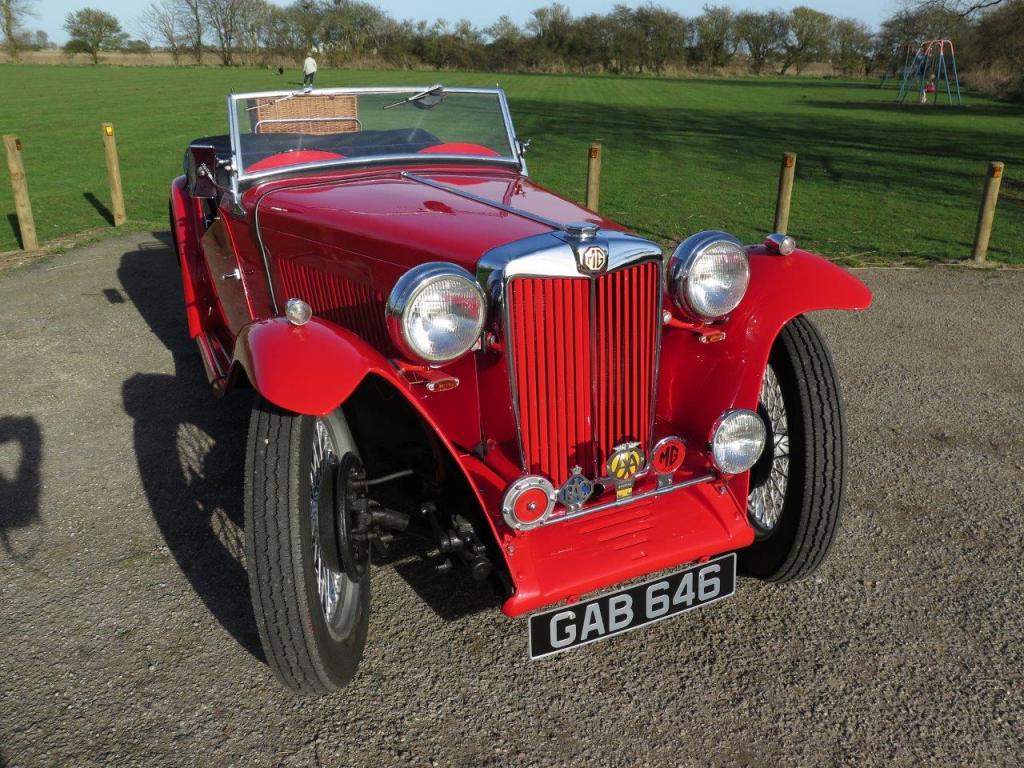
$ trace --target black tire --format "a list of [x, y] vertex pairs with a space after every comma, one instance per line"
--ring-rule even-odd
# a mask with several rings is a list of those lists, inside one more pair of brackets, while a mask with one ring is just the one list
[[754, 544], [737, 554], [741, 573], [768, 581], [783, 582], [801, 578], [813, 572], [824, 560], [836, 535], [845, 491], [846, 459], [845, 424], [840, 386], [831, 356], [819, 332], [809, 319], [800, 315], [785, 326], [774, 343], [769, 362], [778, 382], [786, 412], [789, 444], [788, 477], [781, 514], [771, 531], [759, 531]]
[[[245, 485], [245, 529], [247, 568], [256, 623], [268, 663], [283, 684], [301, 695], [324, 694], [347, 685], [355, 674], [366, 642], [370, 598], [368, 568], [357, 582], [340, 573], [339, 609], [331, 614], [337, 619], [344, 614], [344, 621], [328, 622], [317, 586], [317, 572], [314, 567], [311, 498], [313, 492], [310, 474], [317, 419], [286, 412], [257, 396], [252, 410], [248, 440]], [[338, 456], [356, 449], [340, 409], [323, 420]]]

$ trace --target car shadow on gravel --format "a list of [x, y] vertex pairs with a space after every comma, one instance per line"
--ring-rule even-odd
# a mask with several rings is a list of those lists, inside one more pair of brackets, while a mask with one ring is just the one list
[[265, 660], [251, 607], [244, 558], [243, 517], [243, 470], [249, 401], [241, 396], [214, 403], [197, 350], [185, 331], [180, 281], [171, 247], [145, 244], [138, 249], [124, 254], [117, 273], [123, 288], [149, 326], [173, 356], [175, 374], [138, 373], [125, 380], [122, 390], [124, 410], [134, 419], [134, 449], [140, 477], [152, 513], [169, 551], [205, 606], [237, 642], [257, 659]]
[[[240, 392], [215, 402], [194, 342], [187, 336], [179, 273], [167, 233], [153, 233], [166, 245], [146, 244], [123, 255], [117, 274], [128, 298], [173, 357], [175, 374], [138, 373], [125, 380], [122, 390], [124, 410], [134, 419], [134, 447], [142, 484], [153, 515], [170, 552], [206, 607], [239, 644], [259, 660], [265, 660], [253, 615], [244, 558], [243, 477], [250, 398]], [[433, 565], [416, 556], [420, 549], [409, 542], [397, 542], [389, 554], [374, 561], [392, 567], [427, 606], [448, 622], [501, 604], [490, 584], [474, 582], [461, 567], [451, 574], [437, 575]]]

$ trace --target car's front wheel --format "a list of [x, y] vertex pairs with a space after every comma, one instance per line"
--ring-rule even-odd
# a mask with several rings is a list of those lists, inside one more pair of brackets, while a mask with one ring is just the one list
[[830, 353], [815, 326], [802, 315], [786, 324], [773, 346], [763, 381], [758, 410], [767, 426], [767, 442], [761, 458], [751, 471], [747, 513], [756, 536], [754, 544], [739, 553], [739, 567], [745, 574], [771, 581], [788, 581], [808, 575], [823, 562], [837, 531], [845, 487], [845, 424], [840, 387]]
[[337, 544], [322, 539], [336, 529], [332, 513], [334, 494], [331, 475], [347, 455], [357, 451], [341, 410], [320, 419], [286, 412], [257, 396], [251, 415], [247, 451], [245, 497], [245, 526], [247, 569], [255, 617], [267, 661], [282, 683], [301, 694], [322, 694], [342, 687], [353, 679], [366, 642], [369, 611], [369, 548], [359, 546], [344, 548], [350, 560], [340, 563]]

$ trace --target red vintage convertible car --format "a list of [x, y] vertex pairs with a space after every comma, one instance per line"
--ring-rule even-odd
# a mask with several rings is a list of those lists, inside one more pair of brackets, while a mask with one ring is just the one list
[[805, 313], [823, 309], [865, 309], [872, 297], [860, 280], [778, 234], [750, 247], [721, 231], [690, 236], [666, 259], [657, 245], [533, 183], [502, 90], [434, 86], [237, 94], [228, 99], [229, 134], [197, 140], [186, 150], [186, 173], [171, 184], [170, 218], [183, 280], [188, 325], [217, 394], [245, 385], [255, 390], [246, 458], [245, 531], [253, 606], [267, 659], [284, 684], [301, 693], [323, 693], [347, 684], [355, 673], [367, 638], [372, 557], [399, 535], [421, 543], [440, 576], [461, 565], [475, 578], [493, 580], [508, 616], [529, 614], [528, 651], [534, 659], [606, 638], [730, 596], [740, 573], [775, 582], [798, 578], [818, 567], [835, 536], [844, 491], [845, 429], [839, 386], [828, 349]]

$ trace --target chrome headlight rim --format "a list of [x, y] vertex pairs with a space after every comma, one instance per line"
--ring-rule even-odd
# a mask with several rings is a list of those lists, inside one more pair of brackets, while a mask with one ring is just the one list
[[[739, 475], [749, 471], [756, 463], [764, 449], [767, 441], [767, 428], [761, 416], [754, 410], [743, 408], [733, 408], [723, 412], [715, 422], [710, 432], [708, 442], [711, 459], [715, 466], [723, 475], [732, 476]], [[753, 458], [746, 467], [728, 466], [719, 453], [718, 437], [724, 425], [729, 421], [740, 417], [751, 418], [760, 426], [760, 446]]]
[[[669, 285], [671, 298], [677, 309], [695, 319], [702, 321], [713, 321], [723, 318], [733, 311], [742, 301], [746, 294], [750, 279], [749, 258], [746, 247], [734, 236], [724, 231], [708, 230], [692, 235], [684, 240], [675, 250], [669, 262]], [[742, 256], [744, 265], [742, 290], [734, 302], [722, 311], [715, 313], [705, 312], [695, 305], [690, 295], [690, 278], [695, 264], [711, 247], [721, 243], [726, 243], [735, 247]]]
[[[488, 305], [486, 295], [477, 280], [465, 269], [457, 265], [445, 262], [429, 262], [413, 267], [400, 277], [390, 292], [385, 308], [386, 324], [390, 338], [400, 353], [411, 360], [424, 362], [430, 365], [441, 365], [457, 360], [469, 352], [477, 342], [486, 324]], [[418, 349], [409, 337], [405, 319], [406, 312], [423, 292], [433, 284], [442, 279], [458, 279], [479, 297], [481, 310], [476, 331], [471, 340], [457, 354], [445, 356], [429, 355]]]

